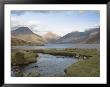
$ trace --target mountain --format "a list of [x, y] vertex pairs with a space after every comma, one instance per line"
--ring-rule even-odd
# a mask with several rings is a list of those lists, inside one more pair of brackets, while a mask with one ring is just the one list
[[[19, 43], [19, 41], [28, 43], [32, 45], [43, 45], [45, 41], [42, 37], [34, 33], [27, 27], [19, 27], [18, 29], [11, 31], [11, 36], [12, 34], [11, 38], [12, 36], [12, 43], [13, 42], [15, 42], [15, 41], [13, 41], [13, 40], [17, 39], [16, 40], [17, 43], [17, 40]], [[13, 38], [14, 38], [15, 39], [13, 39]], [[15, 44], [16, 44], [16, 43], [15, 43]]]
[[12, 37], [11, 40], [11, 44], [12, 46], [21, 45], [27, 45], [31, 44], [31, 43], [23, 40]]
[[100, 43], [100, 32], [98, 32], [98, 33], [88, 38], [85, 42], [86, 43]]
[[19, 27], [18, 29], [14, 30], [11, 32], [13, 36], [14, 35], [25, 34], [33, 34], [33, 32], [27, 27]]
[[44, 35], [43, 36], [43, 37], [47, 43], [50, 43], [55, 41], [60, 38], [60, 36], [52, 32], [48, 32]]
[[90, 29], [84, 32], [79, 32], [77, 31], [69, 33], [60, 38], [61, 39], [56, 40], [55, 44], [56, 43], [71, 43], [78, 44], [76, 43], [80, 44], [79, 43], [87, 44], [85, 43], [89, 44], [90, 42], [90, 44], [95, 43], [99, 43], [100, 41], [100, 28], [93, 28], [91, 29]]

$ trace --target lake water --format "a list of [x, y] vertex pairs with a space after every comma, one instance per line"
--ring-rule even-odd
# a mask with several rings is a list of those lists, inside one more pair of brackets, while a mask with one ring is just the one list
[[98, 44], [46, 44], [43, 46], [12, 46], [12, 49], [32, 49], [45, 48], [95, 48], [99, 50], [100, 50], [100, 45]]

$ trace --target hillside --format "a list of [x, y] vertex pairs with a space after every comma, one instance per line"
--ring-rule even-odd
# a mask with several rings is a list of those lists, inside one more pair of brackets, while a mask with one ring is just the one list
[[[16, 43], [18, 39], [18, 42], [20, 41], [22, 41], [22, 44], [25, 41], [26, 43], [32, 43], [30, 45], [43, 45], [45, 41], [42, 37], [32, 32], [28, 27], [21, 27], [17, 29], [12, 31], [11, 34], [14, 39], [12, 39], [12, 41], [14, 45], [14, 42], [15, 42], [15, 44], [19, 45], [19, 43]], [[16, 41], [13, 41], [14, 40], [16, 39]], [[25, 44], [25, 43], [24, 43]]]
[[98, 31], [98, 33], [89, 38], [84, 42], [86, 43], [100, 43], [100, 33]]
[[56, 43], [72, 43], [77, 44], [75, 43], [81, 44], [79, 43], [88, 44], [99, 43], [100, 41], [100, 28], [92, 28], [94, 29], [90, 29], [84, 32], [79, 32], [77, 31], [69, 33], [60, 38], [61, 39], [56, 40], [55, 44]]
[[51, 43], [59, 39], [60, 37], [60, 36], [52, 32], [48, 32], [44, 35], [43, 36], [43, 37], [47, 43]]
[[12, 47], [14, 44], [14, 46], [19, 45], [28, 45], [32, 43], [19, 39], [15, 38], [12, 37], [11, 39], [11, 43]]

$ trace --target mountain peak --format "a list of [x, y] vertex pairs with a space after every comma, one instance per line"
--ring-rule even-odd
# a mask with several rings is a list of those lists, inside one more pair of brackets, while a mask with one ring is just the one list
[[58, 35], [50, 31], [48, 32], [43, 36], [48, 36], [46, 35], [51, 36], [58, 36]]
[[33, 32], [27, 27], [20, 27], [17, 29], [12, 31], [12, 34], [33, 34]]
[[52, 42], [60, 38], [60, 36], [50, 31], [46, 33], [43, 37], [47, 42]]
[[43, 37], [51, 38], [55, 38], [60, 36], [50, 31], [46, 33]]

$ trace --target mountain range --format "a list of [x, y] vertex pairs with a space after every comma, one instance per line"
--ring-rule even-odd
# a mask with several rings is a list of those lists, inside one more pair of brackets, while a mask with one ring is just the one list
[[94, 28], [87, 30], [83, 32], [77, 32], [79, 31], [71, 32], [67, 34], [62, 37], [52, 32], [48, 32], [42, 36], [39, 35], [34, 33], [27, 27], [20, 27], [15, 30], [12, 30], [11, 33], [11, 44], [14, 45], [44, 45], [46, 43], [55, 43], [60, 44], [64, 43], [62, 44], [66, 43], [81, 44], [89, 44], [100, 43], [100, 27], [98, 28]]
[[59, 39], [54, 42], [55, 43], [61, 43], [59, 44], [64, 43], [68, 43], [81, 44], [91, 44], [100, 43], [100, 28], [93, 28], [86, 31], [82, 32], [80, 32], [77, 31], [69, 33], [65, 35]]

